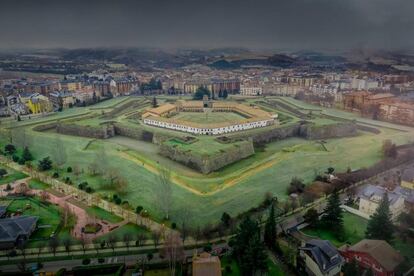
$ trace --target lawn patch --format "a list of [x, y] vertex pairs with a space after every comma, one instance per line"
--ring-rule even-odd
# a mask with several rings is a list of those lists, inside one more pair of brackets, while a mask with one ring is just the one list
[[107, 211], [101, 208], [96, 206], [91, 206], [93, 207], [88, 207], [86, 210], [89, 215], [92, 216], [96, 217], [98, 219], [104, 220], [109, 222], [112, 223], [118, 223], [122, 221], [123, 220], [122, 218]]

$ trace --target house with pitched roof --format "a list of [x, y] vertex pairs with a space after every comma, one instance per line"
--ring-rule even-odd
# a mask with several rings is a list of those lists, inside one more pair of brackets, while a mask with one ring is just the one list
[[367, 185], [359, 194], [359, 211], [360, 211], [370, 216], [374, 214], [383, 198], [387, 192], [389, 202], [390, 212], [394, 220], [404, 211], [405, 207], [405, 200], [404, 196], [396, 191], [390, 191], [385, 188], [381, 186]]
[[300, 261], [303, 265], [305, 271], [308, 275], [315, 276], [330, 276], [339, 275], [341, 271], [342, 266], [344, 262], [343, 258], [335, 247], [331, 242], [326, 240], [313, 239], [306, 242], [304, 246], [299, 248]]
[[364, 239], [352, 246], [346, 245], [342, 246], [339, 250], [341, 255], [345, 258], [346, 262], [348, 263], [354, 260], [357, 262], [360, 267], [367, 269], [371, 269], [374, 276], [393, 276], [398, 266], [403, 262], [404, 258], [390, 245], [386, 241], [380, 240], [372, 240]]
[[204, 252], [199, 255], [194, 257], [193, 259], [192, 268], [192, 275], [195, 276], [220, 276], [222, 275], [221, 270], [221, 264], [220, 260], [218, 256], [212, 256], [210, 253]]
[[6, 249], [15, 247], [29, 239], [30, 236], [36, 228], [38, 219], [38, 217], [32, 216], [19, 216], [15, 217], [7, 218], [0, 219], [0, 249]]

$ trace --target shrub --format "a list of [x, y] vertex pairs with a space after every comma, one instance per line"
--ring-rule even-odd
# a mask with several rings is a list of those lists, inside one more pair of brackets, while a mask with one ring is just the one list
[[15, 154], [12, 155], [12, 160], [17, 163], [18, 161], [19, 163], [20, 158]]
[[86, 258], [82, 260], [82, 264], [85, 265], [86, 265], [90, 264], [91, 260], [88, 258]]
[[115, 204], [120, 205], [122, 202], [121, 198], [117, 197], [119, 198], [115, 198], [114, 200]]
[[205, 252], [211, 252], [212, 251], [212, 247], [209, 243], [208, 245], [205, 245], [203, 249]]
[[15, 153], [16, 151], [16, 150], [15, 146], [11, 144], [7, 144], [4, 149], [4, 152], [7, 154], [11, 155]]
[[98, 258], [98, 263], [104, 263], [105, 261], [105, 259], [103, 258]]
[[54, 178], [58, 178], [59, 177], [59, 173], [58, 172], [54, 172], [52, 176]]
[[71, 173], [72, 171], [72, 167], [68, 167], [67, 170], [68, 173]]
[[232, 269], [230, 265], [226, 265], [225, 269], [226, 273], [230, 273], [228, 274], [232, 273]]
[[25, 160], [22, 158], [21, 158], [17, 161], [19, 165], [25, 165]]
[[6, 174], [7, 176], [7, 170], [3, 168], [0, 168], [0, 178], [3, 178]]
[[139, 214], [142, 212], [143, 208], [142, 206], [137, 206], [136, 209], [136, 213]]
[[93, 188], [88, 186], [89, 187], [86, 187], [85, 191], [88, 193], [93, 193], [94, 192]]
[[33, 157], [31, 153], [28, 148], [29, 147], [25, 147], [22, 154], [22, 159], [25, 161], [32, 161], [33, 159]]
[[176, 223], [174, 221], [171, 225], [172, 230], [173, 229], [176, 229], [177, 227]]

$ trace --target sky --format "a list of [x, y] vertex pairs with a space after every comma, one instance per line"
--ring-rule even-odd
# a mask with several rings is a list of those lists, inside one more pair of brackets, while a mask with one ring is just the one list
[[111, 0], [73, 0], [69, 1], [51, 0], [0, 0], [0, 48], [6, 49], [25, 48], [54, 48], [121, 47], [192, 48], [240, 47], [256, 49], [337, 50], [362, 48], [373, 49], [414, 49], [414, 0], [408, 0]]

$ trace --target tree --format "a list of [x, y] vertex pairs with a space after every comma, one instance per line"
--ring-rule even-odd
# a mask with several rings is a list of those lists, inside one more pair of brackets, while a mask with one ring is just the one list
[[68, 256], [71, 250], [72, 243], [72, 239], [70, 237], [66, 237], [63, 241], [63, 244], [65, 248], [65, 251], [67, 252]]
[[224, 212], [223, 213], [221, 219], [221, 221], [224, 226], [229, 227], [231, 223], [232, 218], [231, 217], [228, 213]]
[[123, 241], [126, 247], [127, 247], [127, 251], [129, 252], [129, 248], [131, 240], [132, 240], [130, 234], [128, 233], [124, 233], [122, 239], [123, 237]]
[[31, 161], [33, 160], [33, 156], [32, 156], [31, 152], [30, 152], [28, 147], [25, 147], [22, 154], [22, 160], [24, 160], [24, 162]]
[[152, 103], [151, 103], [153, 108], [158, 107], [157, 97], [156, 99], [155, 95], [152, 99]]
[[384, 156], [390, 158], [396, 158], [398, 153], [397, 150], [396, 144], [392, 143], [391, 140], [388, 139], [384, 141], [383, 144], [382, 148]]
[[44, 158], [38, 162], [38, 167], [40, 171], [46, 171], [51, 169], [52, 167], [52, 161], [51, 161], [49, 156]]
[[276, 235], [277, 237], [276, 221], [274, 205], [273, 203], [270, 207], [269, 214], [268, 218], [265, 224], [264, 237], [264, 241], [267, 247], [273, 251], [274, 251], [278, 248], [277, 243]]
[[228, 92], [229, 91], [225, 90], [224, 89], [222, 97], [225, 99], [228, 97]]
[[57, 167], [59, 167], [63, 166], [66, 162], [67, 160], [67, 156], [65, 147], [59, 135], [57, 135], [55, 139], [53, 146], [52, 144], [53, 156], [53, 160], [55, 163]]
[[304, 184], [302, 179], [295, 177], [293, 177], [291, 181], [290, 186], [288, 188], [288, 192], [289, 194], [294, 193], [303, 193], [305, 188], [305, 184]]
[[154, 231], [153, 231], [151, 236], [154, 244], [154, 246], [156, 249], [159, 244], [161, 236], [161, 232], [157, 230], [156, 230]]
[[313, 228], [317, 226], [319, 222], [319, 215], [316, 209], [312, 208], [308, 209], [304, 216], [305, 221], [309, 224], [309, 227]]
[[344, 276], [353, 276], [360, 275], [359, 270], [358, 264], [357, 263], [355, 259], [353, 257], [352, 261], [345, 264], [344, 265], [342, 268], [342, 272], [344, 273]]
[[162, 254], [167, 260], [169, 265], [170, 275], [176, 275], [176, 266], [178, 262], [182, 262], [184, 259], [185, 253], [184, 255], [184, 250], [181, 238], [180, 238], [178, 233], [173, 232], [169, 232], [166, 237], [163, 248], [162, 249]]
[[7, 176], [7, 172], [8, 173], [6, 169], [2, 168], [0, 168], [0, 178], [3, 178], [6, 174]]
[[171, 179], [171, 172], [169, 169], [165, 168], [160, 168], [159, 170], [158, 177], [157, 188], [155, 191], [156, 200], [157, 200], [159, 207], [163, 212], [166, 219], [169, 219], [170, 212], [172, 204], [173, 199], [172, 194], [173, 193]]
[[140, 214], [142, 212], [143, 208], [143, 207], [139, 205], [138, 207], [137, 205], [135, 212], [137, 213], [135, 214]]
[[14, 145], [12, 144], [7, 144], [4, 149], [5, 153], [9, 155], [13, 155], [16, 151], [16, 149]]
[[50, 250], [53, 254], [55, 256], [57, 248], [58, 248], [59, 244], [60, 244], [58, 239], [56, 237], [52, 237], [49, 241], [48, 245], [49, 245]]
[[143, 233], [141, 232], [136, 235], [136, 240], [135, 245], [138, 247], [142, 245], [145, 241], [147, 238], [147, 236]]
[[118, 240], [116, 235], [112, 234], [110, 234], [108, 238], [108, 244], [111, 248], [114, 253], [115, 246], [117, 241]]
[[375, 212], [371, 217], [368, 223], [366, 231], [366, 238], [371, 239], [385, 240], [389, 243], [392, 243], [394, 231], [394, 226], [392, 222], [391, 215], [389, 207], [389, 201], [387, 193], [385, 193], [380, 203]]
[[329, 198], [327, 205], [324, 211], [324, 214], [321, 219], [323, 227], [332, 231], [338, 240], [342, 240], [344, 236], [343, 217], [343, 212], [340, 206], [341, 204], [338, 191], [339, 190], [335, 189]]
[[239, 226], [235, 237], [232, 243], [234, 244], [233, 246], [234, 254], [240, 266], [242, 271], [242, 275], [255, 275], [255, 273], [267, 270], [267, 256], [265, 252], [265, 248], [263, 244], [260, 239], [260, 230], [259, 226], [257, 222], [253, 221], [248, 217], [245, 217]]
[[196, 91], [193, 96], [193, 99], [196, 100], [202, 100], [205, 94], [206, 95], [210, 98], [210, 92], [207, 88], [200, 86]]

